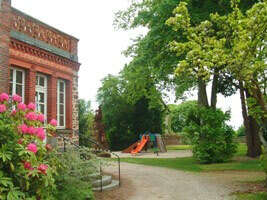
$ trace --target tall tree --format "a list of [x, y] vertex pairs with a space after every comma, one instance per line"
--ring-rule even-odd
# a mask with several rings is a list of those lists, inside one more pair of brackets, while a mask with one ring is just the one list
[[[171, 41], [182, 42], [187, 41], [186, 35], [183, 30], [176, 31], [165, 23], [173, 14], [173, 11], [182, 0], [143, 0], [139, 1], [133, 1], [130, 7], [126, 10], [117, 12], [115, 18], [114, 23], [117, 28], [124, 29], [133, 29], [137, 27], [146, 27], [148, 30], [147, 34], [139, 37], [134, 40], [134, 44], [125, 51], [125, 55], [134, 58], [127, 67], [134, 71], [136, 77], [141, 77], [145, 74], [149, 79], [142, 80], [136, 78], [135, 83], [140, 86], [147, 80], [155, 86], [152, 91], [156, 90], [161, 93], [163, 100], [166, 91], [175, 90], [177, 98], [183, 98], [190, 90], [198, 89], [198, 101], [200, 105], [209, 106], [215, 108], [217, 103], [217, 93], [221, 93], [226, 96], [230, 96], [235, 93], [239, 88], [238, 81], [234, 83], [233, 78], [225, 71], [220, 70], [219, 66], [215, 67], [209, 77], [209, 79], [203, 80], [194, 76], [190, 75], [185, 76], [177, 74], [174, 77], [173, 74], [180, 60], [183, 60], [184, 55], [178, 56], [175, 51], [170, 51], [169, 45]], [[188, 0], [188, 14], [190, 17], [190, 22], [193, 27], [208, 19], [211, 13], [217, 13], [221, 15], [229, 14], [232, 10], [230, 0], [224, 0], [216, 1], [212, 0]], [[249, 118], [244, 118], [244, 123], [248, 125], [247, 130], [248, 139], [251, 138], [250, 143], [255, 145], [249, 145], [248, 155], [254, 157], [259, 155], [261, 147], [257, 141], [258, 135], [257, 129], [250, 125], [253, 120], [251, 114]], [[241, 1], [240, 9], [244, 12], [257, 2], [257, 0]], [[138, 91], [142, 92], [146, 91], [147, 98], [151, 94], [155, 97], [146, 87], [141, 90], [128, 90], [133, 92], [133, 96], [138, 96]], [[211, 99], [208, 101], [207, 88], [207, 84], [212, 83]], [[251, 124], [256, 124], [255, 120]], [[216, 26], [213, 30], [216, 31]]]
[[[236, 1], [232, 1], [233, 12], [226, 16], [221, 16], [217, 14], [211, 15], [210, 21], [205, 21], [195, 27], [191, 25], [186, 3], [180, 3], [178, 7], [174, 10], [175, 17], [170, 18], [167, 23], [171, 25], [177, 30], [182, 29], [186, 30], [188, 42], [172, 42], [172, 48], [180, 54], [185, 54], [185, 59], [180, 62], [176, 71], [179, 74], [192, 74], [203, 81], [208, 80], [211, 74], [213, 74], [216, 68], [222, 71], [226, 71], [236, 80], [240, 82], [242, 105], [244, 118], [248, 117], [245, 111], [244, 98], [244, 92], [248, 100], [249, 115], [254, 117], [260, 125], [260, 129], [262, 142], [266, 145], [266, 116], [267, 112], [266, 101], [266, 49], [266, 44], [267, 28], [266, 24], [267, 2], [261, 2], [256, 4], [244, 14], [239, 8]], [[250, 128], [256, 124], [249, 124]], [[248, 121], [253, 123], [253, 120]]]
[[[206, 87], [206, 83], [199, 81], [197, 82], [193, 77], [175, 76], [177, 77], [172, 76], [178, 63], [183, 57], [181, 56], [177, 56], [175, 52], [170, 51], [169, 47], [169, 43], [173, 41], [185, 41], [186, 38], [182, 31], [177, 32], [164, 23], [172, 16], [172, 12], [181, 0], [143, 0], [141, 1], [133, 1], [130, 7], [126, 10], [117, 12], [115, 18], [114, 23], [117, 28], [126, 29], [133, 29], [137, 27], [146, 27], [148, 30], [147, 34], [134, 40], [134, 44], [128, 48], [125, 54], [132, 57], [133, 59], [129, 65], [133, 68], [146, 68], [146, 71], [153, 80], [155, 87], [160, 93], [164, 95], [164, 91], [175, 88], [177, 97], [183, 97], [184, 92], [187, 92], [190, 88], [194, 88], [198, 86], [200, 90], [199, 95], [199, 102], [204, 105], [208, 104]], [[208, 19], [210, 14], [217, 12], [222, 15], [230, 12], [230, 1], [220, 1], [208, 0], [204, 1], [196, 0], [188, 0], [188, 12], [191, 18], [191, 22], [193, 26], [197, 25], [202, 21]], [[215, 108], [217, 101], [216, 96], [218, 92], [217, 87], [220, 83], [218, 80], [218, 75], [216, 74], [210, 78], [213, 80], [213, 87], [211, 101], [211, 105]], [[242, 8], [246, 9], [255, 3], [255, 0], [243, 3]]]

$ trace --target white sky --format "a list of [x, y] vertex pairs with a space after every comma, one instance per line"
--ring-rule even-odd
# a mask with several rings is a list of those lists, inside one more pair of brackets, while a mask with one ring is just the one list
[[[95, 100], [97, 90], [101, 85], [101, 80], [108, 74], [112, 74], [116, 75], [123, 67], [127, 60], [120, 52], [124, 50], [132, 43], [130, 39], [141, 33], [138, 30], [125, 32], [126, 31], [115, 31], [112, 25], [113, 21], [113, 15], [116, 11], [126, 7], [129, 5], [129, 0], [97, 0], [95, 1], [89, 0], [19, 0], [12, 0], [12, 6], [62, 31], [72, 35], [80, 39], [79, 46], [79, 61], [82, 65], [79, 74], [79, 97], [91, 101], [94, 108], [98, 107]], [[226, 99], [222, 97], [218, 97], [218, 106], [225, 110], [232, 108], [232, 117], [231, 124], [237, 129], [242, 123], [242, 119], [239, 95]]]

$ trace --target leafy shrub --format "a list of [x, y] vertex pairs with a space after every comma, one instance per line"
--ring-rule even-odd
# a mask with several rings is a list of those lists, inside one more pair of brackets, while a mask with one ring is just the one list
[[240, 126], [236, 132], [237, 136], [240, 137], [245, 136], [246, 135], [245, 130], [245, 128], [243, 124], [242, 126]]
[[[56, 174], [57, 164], [54, 150], [49, 145], [45, 145], [44, 142], [46, 135], [43, 127], [44, 117], [43, 115], [35, 112], [35, 106], [32, 102], [28, 105], [21, 103], [21, 97], [14, 95], [11, 100], [7, 94], [4, 93], [0, 95], [0, 199], [4, 200], [8, 199], [17, 200], [27, 199], [31, 200], [38, 199], [53, 199], [53, 192], [56, 188], [54, 176]], [[56, 123], [54, 119], [47, 127], [47, 134], [51, 136], [55, 130]]]
[[175, 122], [177, 122], [176, 127], [180, 130], [188, 135], [192, 144], [193, 149], [193, 155], [199, 162], [204, 163], [214, 163], [223, 162], [231, 158], [236, 151], [237, 147], [233, 140], [234, 138], [234, 132], [232, 128], [225, 123], [230, 119], [229, 113], [223, 113], [220, 109], [215, 109], [200, 107], [196, 105], [189, 103], [188, 106], [184, 106], [185, 110], [184, 109], [182, 113], [178, 113], [180, 118]]
[[97, 167], [97, 161], [95, 157], [87, 148], [84, 147], [79, 149], [73, 149], [75, 148], [70, 149], [66, 152], [62, 153], [59, 157], [60, 162], [62, 166], [60, 169], [56, 178], [57, 189], [58, 189], [55, 195], [56, 199], [65, 200], [90, 200], [94, 199], [91, 187], [89, 180], [89, 175], [95, 172]]
[[183, 129], [186, 125], [188, 117], [192, 110], [196, 108], [197, 106], [197, 102], [195, 101], [187, 101], [182, 103], [178, 105], [177, 105], [171, 109], [171, 126], [172, 130], [176, 133], [181, 133]]

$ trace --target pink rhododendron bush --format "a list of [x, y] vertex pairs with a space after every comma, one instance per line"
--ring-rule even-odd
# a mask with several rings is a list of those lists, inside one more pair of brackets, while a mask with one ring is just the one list
[[23, 104], [20, 96], [16, 95], [10, 98], [7, 94], [3, 93], [0, 96], [0, 199], [3, 200], [8, 199], [13, 200], [34, 199], [38, 199], [42, 200], [47, 199], [53, 199], [53, 194], [56, 188], [54, 177], [56, 176], [58, 163], [55, 153], [51, 145], [45, 143], [46, 137], [54, 135], [56, 123], [55, 119], [44, 128], [45, 117], [41, 114], [35, 111], [35, 104], [31, 103], [27, 105]]

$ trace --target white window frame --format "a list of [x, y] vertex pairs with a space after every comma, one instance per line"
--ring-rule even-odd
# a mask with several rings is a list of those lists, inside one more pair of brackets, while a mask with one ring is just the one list
[[[43, 113], [45, 116], [45, 120], [47, 120], [47, 83], [48, 81], [47, 76], [43, 75], [44, 74], [37, 73], [36, 76], [36, 81], [38, 77], [40, 77], [44, 78], [44, 87], [42, 86], [40, 86], [35, 83], [36, 84], [35, 87], [35, 92], [42, 93], [44, 93], [44, 113]], [[35, 102], [37, 110], [39, 110], [38, 106], [37, 101]]]
[[[57, 84], [57, 118], [58, 124], [57, 128], [60, 129], [65, 129], [66, 127], [66, 81], [62, 79], [58, 79]], [[60, 93], [63, 93], [61, 92], [60, 91], [60, 83], [63, 83], [64, 85], [64, 93], [63, 91], [64, 95], [64, 125], [62, 126], [60, 126], [60, 104], [63, 104], [61, 103], [60, 102]]]
[[[22, 102], [26, 101], [25, 100], [25, 70], [13, 67], [10, 67], [10, 74], [12, 69], [13, 71], [13, 79], [14, 80], [10, 81], [10, 76], [9, 79], [9, 84], [12, 84], [12, 92], [11, 96], [12, 95], [16, 94], [16, 85], [19, 83], [16, 83], [16, 76], [17, 72], [16, 74], [17, 71], [22, 72]], [[9, 94], [9, 91], [8, 92]]]

